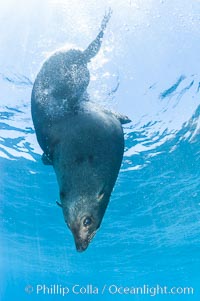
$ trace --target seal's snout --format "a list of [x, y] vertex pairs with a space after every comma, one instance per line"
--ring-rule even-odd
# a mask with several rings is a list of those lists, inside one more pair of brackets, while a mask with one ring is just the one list
[[75, 233], [73, 232], [74, 239], [76, 247], [76, 249], [78, 252], [82, 252], [86, 250], [88, 247], [91, 241], [95, 235], [96, 233], [96, 231], [91, 232], [93, 233], [88, 233], [86, 232], [85, 234], [85, 231], [81, 231], [81, 228], [79, 232], [75, 232]]
[[76, 249], [78, 252], [82, 252], [86, 250], [88, 247], [91, 240], [90, 240], [88, 236], [86, 239], [82, 239], [78, 236], [74, 235], [74, 239], [76, 247]]
[[[73, 221], [68, 221], [67, 223], [73, 235], [75, 244], [76, 245], [76, 249], [78, 252], [82, 252], [86, 250], [88, 247], [91, 241], [95, 235], [98, 228], [99, 223], [97, 222], [95, 217], [89, 212], [84, 212], [84, 214], [80, 214], [80, 210], [79, 209], [79, 214], [76, 215]], [[79, 206], [76, 206], [76, 210], [77, 208]]]
[[89, 242], [87, 242], [75, 241], [76, 249], [78, 252], [82, 252], [86, 250], [89, 244]]
[[96, 233], [96, 231], [94, 231], [94, 232], [90, 234], [88, 233], [85, 238], [81, 238], [81, 236], [79, 235], [73, 234], [76, 247], [76, 249], [78, 252], [82, 252], [86, 250], [88, 247], [91, 241], [95, 235]]

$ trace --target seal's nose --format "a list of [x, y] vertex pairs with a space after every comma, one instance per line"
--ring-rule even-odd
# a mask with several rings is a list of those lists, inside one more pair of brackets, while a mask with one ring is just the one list
[[77, 240], [75, 237], [75, 241], [76, 249], [78, 252], [82, 252], [86, 250], [89, 244], [89, 242], [80, 240]]
[[[82, 229], [77, 229], [73, 227], [71, 228], [70, 228], [72, 232], [74, 240], [76, 246], [76, 250], [79, 252], [81, 252], [85, 251], [88, 247], [91, 241], [95, 235], [96, 231], [92, 231], [94, 232], [90, 233], [87, 228], [88, 226], [88, 222], [90, 225], [90, 220], [88, 217], [84, 219], [85, 227], [80, 228]], [[86, 231], [85, 229], [86, 227]]]

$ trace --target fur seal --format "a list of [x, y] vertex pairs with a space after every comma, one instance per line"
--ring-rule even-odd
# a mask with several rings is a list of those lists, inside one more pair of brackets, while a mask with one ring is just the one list
[[55, 53], [44, 63], [35, 80], [32, 92], [31, 101], [31, 107], [32, 117], [38, 142], [44, 152], [42, 159], [44, 164], [53, 165], [56, 174], [60, 192], [60, 197], [61, 203], [57, 203], [62, 208], [65, 221], [73, 234], [77, 251], [85, 251], [100, 225], [110, 198], [111, 193], [115, 184], [121, 164], [124, 150], [124, 141], [123, 130], [121, 124], [131, 121], [127, 117], [107, 110], [90, 101], [87, 91], [87, 87], [90, 80], [90, 76], [87, 64], [99, 51], [106, 26], [111, 16], [111, 10], [104, 17], [101, 25], [101, 29], [95, 40], [83, 51], [78, 50], [60, 51]]

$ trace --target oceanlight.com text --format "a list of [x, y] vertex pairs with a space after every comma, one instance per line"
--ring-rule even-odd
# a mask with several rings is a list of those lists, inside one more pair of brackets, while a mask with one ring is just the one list
[[36, 284], [35, 286], [31, 285], [27, 285], [25, 288], [25, 292], [28, 294], [44, 295], [48, 296], [49, 295], [58, 295], [62, 296], [73, 295], [103, 295], [107, 294], [112, 295], [148, 295], [153, 297], [160, 295], [194, 295], [194, 287], [184, 287], [178, 286], [180, 287], [172, 286], [173, 287], [166, 286], [162, 286], [158, 284], [154, 286], [149, 285], [145, 284], [141, 286], [135, 287], [137, 286], [122, 286], [115, 284], [94, 285], [92, 284], [83, 285], [79, 284], [69, 285], [53, 284], [49, 285], [43, 284]]

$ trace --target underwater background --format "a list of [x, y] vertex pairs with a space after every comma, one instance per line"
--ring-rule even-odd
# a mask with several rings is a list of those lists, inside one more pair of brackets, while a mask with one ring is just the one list
[[[200, 0], [189, 0], [106, 0], [99, 1], [61, 0], [8, 0], [0, 3], [0, 172], [0, 301], [53, 300], [150, 300], [199, 300], [200, 296], [200, 115]], [[104, 14], [109, 7], [114, 11], [107, 28], [100, 53], [91, 61], [89, 66], [91, 77], [89, 88], [91, 99], [128, 116], [133, 122], [124, 126], [125, 138], [125, 153], [119, 176], [100, 229], [87, 250], [83, 253], [77, 253], [71, 233], [65, 225], [61, 210], [56, 204], [59, 199], [58, 187], [52, 166], [44, 166], [41, 161], [42, 152], [37, 143], [30, 112], [30, 103], [32, 84], [44, 60], [54, 51], [63, 47], [68, 48], [77, 47], [83, 49], [96, 37]], [[118, 288], [146, 287], [140, 294], [126, 293]], [[176, 293], [164, 294], [161, 287], [178, 288]], [[64, 296], [60, 294], [62, 287], [69, 287], [70, 292]], [[183, 292], [185, 287], [192, 288], [189, 294]], [[37, 284], [41, 289], [37, 294]], [[61, 290], [55, 292], [56, 285]]]

